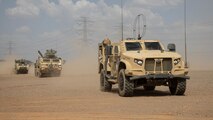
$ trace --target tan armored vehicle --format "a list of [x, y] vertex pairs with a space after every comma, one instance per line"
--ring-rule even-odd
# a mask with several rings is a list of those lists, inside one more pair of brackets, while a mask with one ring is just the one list
[[162, 44], [157, 40], [133, 40], [123, 40], [118, 43], [104, 42], [105, 40], [99, 44], [99, 51], [98, 55], [100, 79], [100, 87], [102, 91], [111, 91], [113, 84], [118, 84], [118, 90], [119, 95], [125, 97], [129, 96], [133, 96], [133, 92], [135, 87], [143, 86], [145, 90], [151, 91], [155, 89], [156, 86], [162, 86], [160, 85], [168, 86], [170, 91], [172, 95], [183, 95], [186, 89], [186, 80], [190, 78], [187, 76], [188, 72], [188, 68], [185, 68], [184, 62], [180, 54], [176, 52], [175, 44], [168, 44], [168, 50], [165, 50]]
[[56, 56], [56, 52], [57, 53], [55, 50], [49, 49], [51, 50], [46, 50], [44, 57], [40, 51], [38, 51], [39, 55], [40, 55], [36, 61], [35, 66], [35, 76], [41, 77], [48, 76], [59, 76], [61, 75], [62, 65], [62, 59]]
[[15, 60], [15, 70], [16, 74], [28, 74], [29, 68], [30, 66], [28, 62], [26, 61], [28, 60], [22, 59], [18, 59], [20, 60]]

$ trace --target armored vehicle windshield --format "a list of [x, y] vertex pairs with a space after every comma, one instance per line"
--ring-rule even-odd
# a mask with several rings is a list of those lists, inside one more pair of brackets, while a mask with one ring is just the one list
[[140, 42], [127, 42], [125, 43], [126, 47], [126, 50], [129, 51], [137, 51], [142, 49]]
[[27, 65], [27, 63], [23, 61], [18, 63], [20, 65]]
[[159, 42], [145, 42], [146, 51], [147, 50], [162, 50], [162, 48]]

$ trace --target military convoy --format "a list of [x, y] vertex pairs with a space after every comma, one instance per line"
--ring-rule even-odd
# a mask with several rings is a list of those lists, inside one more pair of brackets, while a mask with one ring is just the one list
[[15, 60], [15, 73], [18, 74], [28, 74], [29, 69], [30, 65], [28, 61], [24, 59], [18, 59], [20, 60]]
[[48, 50], [46, 50], [46, 52], [44, 56], [43, 55], [40, 51], [38, 51], [39, 55], [40, 55], [36, 61], [35, 66], [34, 64], [35, 68], [35, 76], [41, 77], [48, 76], [59, 76], [61, 75], [62, 67], [63, 62], [61, 58], [56, 56], [57, 51], [56, 51], [52, 49]]
[[181, 55], [176, 52], [175, 44], [170, 44], [167, 46], [168, 50], [165, 49], [159, 40], [136, 40], [132, 39], [122, 40], [117, 43], [111, 43], [110, 39], [106, 39], [101, 43], [99, 45], [98, 59], [99, 65], [100, 83], [100, 87], [101, 91], [111, 91], [113, 84], [118, 84], [118, 92], [120, 96], [125, 97], [134, 96], [133, 92], [135, 87], [143, 86], [144, 90], [150, 91], [154, 90], [156, 86], [162, 86], [160, 85], [168, 86], [171, 94], [174, 95], [184, 95], [186, 88], [186, 80], [190, 78], [186, 75], [188, 74], [188, 70], [185, 66]]

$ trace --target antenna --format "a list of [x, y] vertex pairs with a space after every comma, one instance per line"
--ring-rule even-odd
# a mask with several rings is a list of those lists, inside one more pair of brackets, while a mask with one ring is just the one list
[[[135, 38], [136, 40], [136, 29], [138, 29], [137, 33], [138, 31], [138, 38], [137, 39], [142, 39], [140, 38], [144, 37], [146, 30], [146, 19], [144, 15], [142, 14], [140, 14], [136, 16], [133, 26], [133, 38]], [[141, 31], [141, 25], [143, 25], [143, 30], [141, 34]], [[141, 18], [142, 16], [143, 24], [141, 24], [141, 23]], [[136, 28], [137, 27], [139, 28]]]
[[185, 67], [188, 67], [188, 63], [187, 60], [188, 62], [187, 57], [187, 37], [186, 24], [186, 0], [184, 0], [184, 32], [185, 36], [184, 34], [185, 38]]
[[123, 27], [124, 29], [123, 24], [123, 0], [121, 0], [121, 30], [122, 34], [121, 37], [122, 39], [120, 40], [123, 40], [124, 33], [123, 32]]

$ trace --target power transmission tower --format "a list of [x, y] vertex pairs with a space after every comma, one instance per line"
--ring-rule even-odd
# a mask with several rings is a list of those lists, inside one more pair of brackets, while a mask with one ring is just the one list
[[80, 34], [84, 35], [82, 36], [83, 40], [82, 38], [83, 42], [85, 42], [87, 45], [89, 43], [88, 34], [91, 30], [91, 28], [90, 30], [88, 26], [94, 21], [92, 21], [87, 17], [81, 17], [81, 19], [77, 22], [83, 27], [78, 31], [82, 32]]
[[11, 56], [12, 54], [12, 49], [13, 49], [12, 45], [13, 45], [12, 41], [9, 41], [8, 44], [9, 55]]
[[88, 31], [87, 26], [87, 22], [88, 22], [86, 17], [83, 17], [83, 41], [88, 42], [87, 35], [88, 34], [87, 31]]

